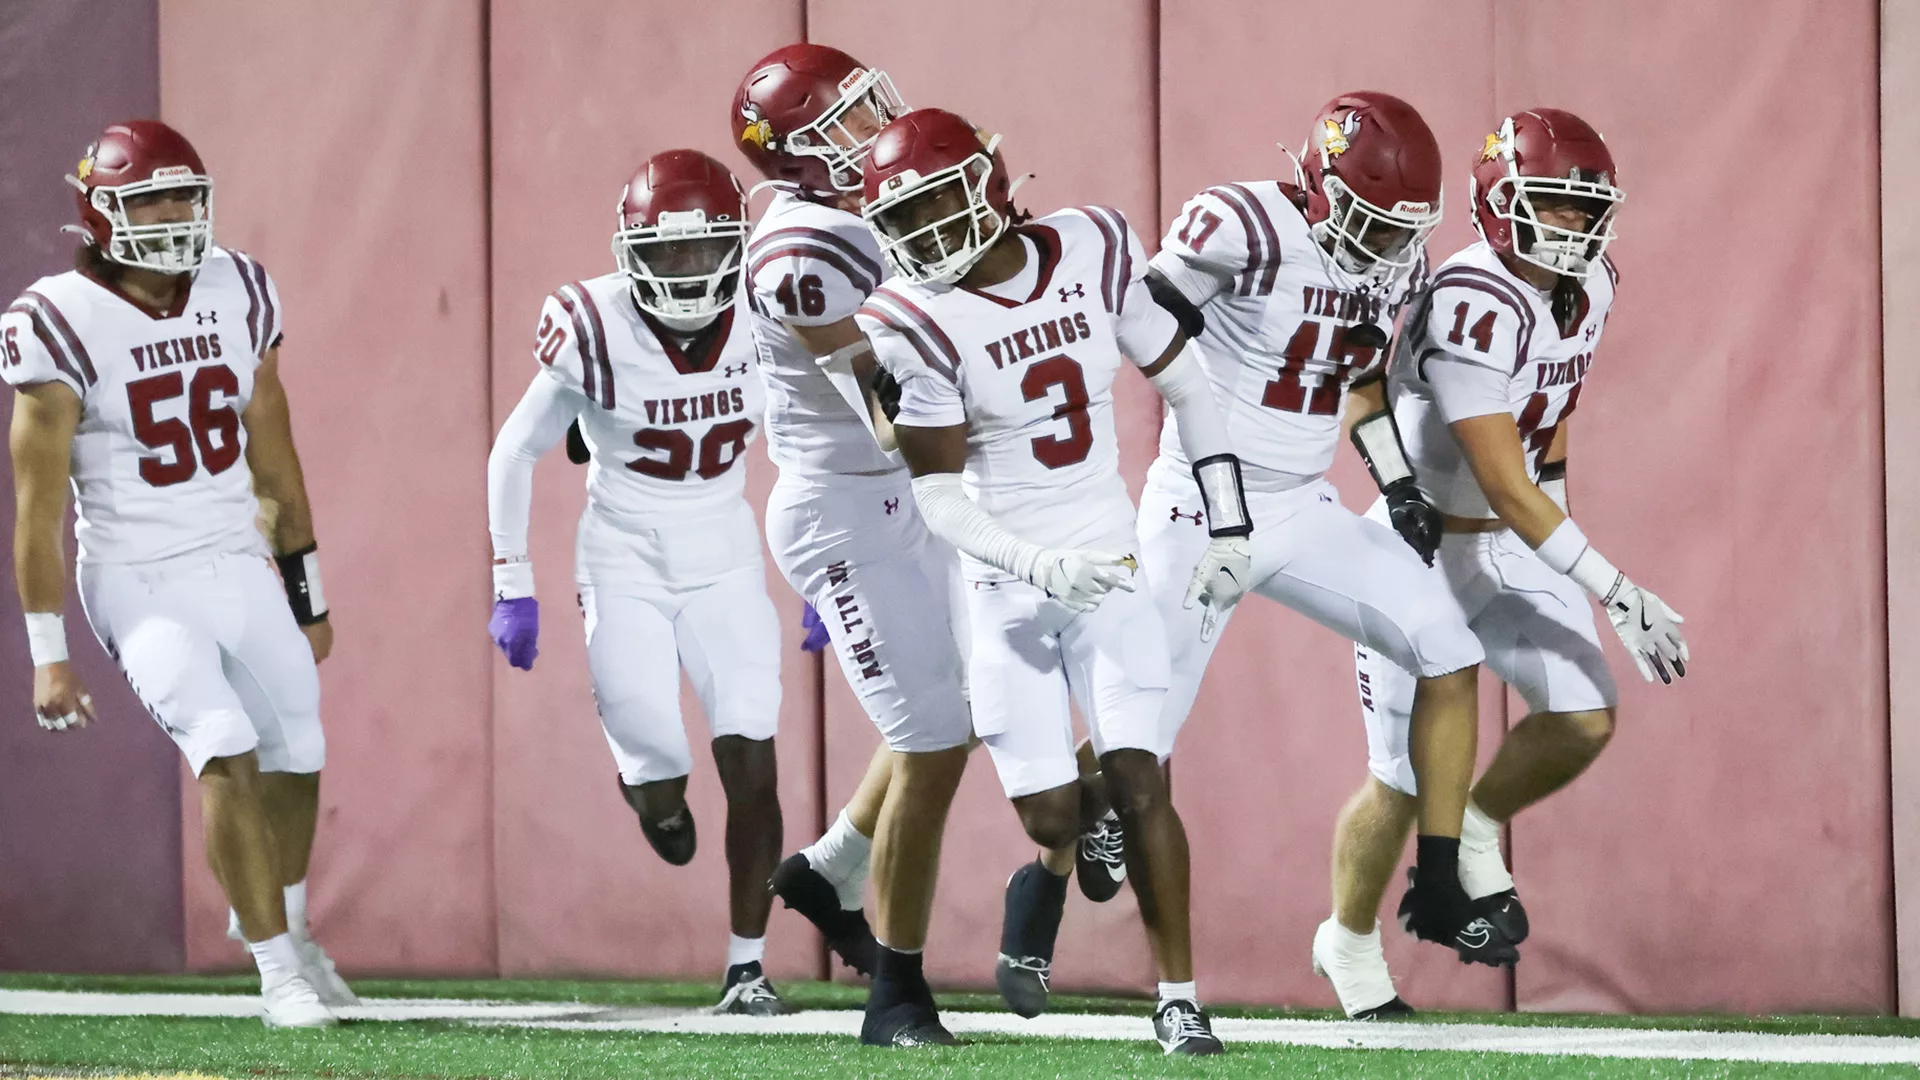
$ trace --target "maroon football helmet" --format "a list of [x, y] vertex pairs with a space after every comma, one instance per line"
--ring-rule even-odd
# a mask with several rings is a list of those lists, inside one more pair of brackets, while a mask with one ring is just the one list
[[[188, 273], [200, 267], [212, 245], [213, 183], [192, 145], [174, 129], [158, 121], [138, 120], [111, 125], [88, 149], [67, 182], [75, 189], [81, 224], [68, 228], [88, 237], [108, 259], [121, 264], [166, 273]], [[190, 218], [134, 224], [129, 218], [127, 207], [158, 199], [163, 191], [191, 206]]]
[[746, 199], [741, 186], [724, 165], [698, 150], [676, 149], [657, 154], [643, 164], [624, 188], [618, 209], [618, 227], [611, 244], [618, 266], [632, 279], [634, 299], [641, 308], [672, 327], [689, 329], [703, 324], [732, 301], [739, 289], [744, 241], [748, 230]]
[[[1475, 227], [1486, 242], [1496, 250], [1574, 278], [1586, 278], [1615, 236], [1614, 217], [1626, 193], [1614, 183], [1618, 172], [1602, 137], [1577, 116], [1562, 110], [1539, 107], [1505, 118], [1497, 131], [1487, 136], [1472, 173], [1471, 192]], [[1585, 229], [1564, 228], [1542, 222], [1538, 210], [1550, 205], [1571, 205], [1587, 211], [1588, 220]]]
[[755, 64], [736, 90], [729, 128], [741, 150], [768, 179], [795, 184], [816, 196], [861, 190], [860, 161], [881, 127], [908, 111], [885, 72], [867, 68], [846, 53], [823, 45], [800, 43], [778, 49]]
[[997, 150], [999, 135], [988, 135], [957, 114], [937, 109], [918, 109], [888, 124], [875, 140], [863, 166], [865, 203], [862, 214], [878, 235], [882, 252], [896, 273], [909, 280], [925, 283], [957, 282], [1005, 232], [1011, 220], [1011, 185], [1007, 169]]
[[1297, 161], [1298, 181], [1307, 201], [1306, 216], [1315, 237], [1327, 249], [1336, 268], [1361, 283], [1384, 284], [1403, 276], [1423, 258], [1425, 241], [1442, 218], [1442, 165], [1436, 138], [1416, 110], [1397, 97], [1374, 91], [1360, 91], [1335, 97], [1316, 116], [1305, 147]]

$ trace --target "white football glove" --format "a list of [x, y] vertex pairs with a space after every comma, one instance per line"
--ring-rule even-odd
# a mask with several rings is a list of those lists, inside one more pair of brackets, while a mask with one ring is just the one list
[[1250, 547], [1247, 538], [1236, 536], [1213, 537], [1194, 570], [1182, 606], [1191, 609], [1198, 600], [1214, 612], [1224, 612], [1231, 609], [1247, 591], [1251, 583], [1251, 564]]
[[1633, 584], [1623, 576], [1604, 601], [1610, 621], [1646, 681], [1652, 682], [1656, 673], [1663, 684], [1671, 684], [1675, 676], [1684, 677], [1689, 656], [1688, 646], [1679, 628], [1684, 619], [1654, 594]]
[[1132, 578], [1137, 563], [1132, 556], [1120, 556], [1092, 550], [1051, 549], [1042, 552], [1035, 564], [1031, 583], [1039, 587], [1072, 611], [1083, 612], [1094, 610], [1109, 591], [1116, 589], [1132, 592], [1135, 588]]

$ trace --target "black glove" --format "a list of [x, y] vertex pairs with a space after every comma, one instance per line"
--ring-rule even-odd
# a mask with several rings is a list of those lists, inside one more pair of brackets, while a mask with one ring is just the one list
[[901, 389], [897, 381], [885, 367], [877, 367], [872, 382], [872, 390], [887, 420], [891, 422], [898, 418]]
[[1442, 533], [1441, 515], [1426, 499], [1410, 476], [1391, 483], [1384, 491], [1392, 526], [1416, 552], [1430, 568], [1433, 564]]

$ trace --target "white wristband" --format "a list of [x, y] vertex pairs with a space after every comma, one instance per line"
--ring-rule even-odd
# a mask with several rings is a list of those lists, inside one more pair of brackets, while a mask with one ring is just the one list
[[492, 568], [495, 599], [499, 600], [523, 598], [535, 595], [534, 578], [530, 561], [526, 556], [510, 557], [508, 561], [495, 563]]
[[1550, 567], [1567, 576], [1603, 602], [1609, 601], [1625, 582], [1624, 575], [1592, 547], [1582, 531], [1571, 518], [1566, 518], [1536, 550], [1536, 554]]
[[50, 612], [26, 612], [25, 618], [31, 662], [37, 667], [66, 661], [69, 656], [63, 614]]

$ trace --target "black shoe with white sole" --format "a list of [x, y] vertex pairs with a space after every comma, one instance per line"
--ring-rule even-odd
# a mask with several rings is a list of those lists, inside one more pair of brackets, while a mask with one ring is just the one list
[[770, 879], [770, 889], [787, 907], [800, 913], [819, 930], [829, 947], [849, 967], [865, 977], [872, 974], [877, 943], [863, 910], [844, 910], [837, 891], [831, 882], [812, 867], [804, 854], [795, 853], [782, 862]]
[[727, 970], [723, 997], [713, 1011], [718, 1014], [768, 1017], [787, 1015], [796, 1011], [782, 999], [764, 974], [760, 963], [756, 961], [732, 966]]
[[1515, 890], [1509, 889], [1472, 900], [1472, 908], [1475, 915], [1485, 919], [1502, 932], [1513, 945], [1517, 946], [1525, 941], [1530, 931], [1527, 914]]
[[1178, 999], [1161, 1002], [1155, 1009], [1154, 1024], [1156, 1037], [1165, 1054], [1200, 1055], [1218, 1054], [1224, 1052], [1224, 1044], [1212, 1033], [1209, 1016], [1193, 1002]]
[[1115, 897], [1127, 877], [1124, 859], [1124, 835], [1117, 815], [1109, 811], [1088, 832], [1081, 834], [1076, 852], [1076, 876], [1081, 893], [1092, 902], [1103, 903]]

